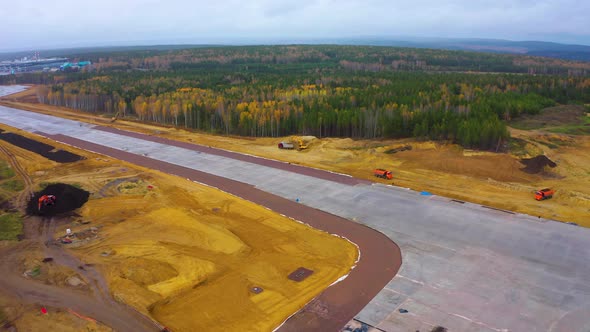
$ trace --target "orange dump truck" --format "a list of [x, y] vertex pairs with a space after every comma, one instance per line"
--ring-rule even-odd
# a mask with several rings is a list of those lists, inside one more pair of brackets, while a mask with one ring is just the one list
[[553, 194], [555, 193], [554, 190], [547, 188], [546, 188], [535, 192], [535, 199], [538, 201], [546, 199], [552, 198]]
[[390, 171], [383, 169], [375, 169], [374, 172], [374, 176], [386, 179], [392, 179], [393, 176], [392, 175], [391, 171]]

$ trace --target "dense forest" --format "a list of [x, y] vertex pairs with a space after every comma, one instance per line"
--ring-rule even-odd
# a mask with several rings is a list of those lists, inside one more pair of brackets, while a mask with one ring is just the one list
[[118, 113], [124, 117], [216, 133], [255, 136], [283, 136], [293, 134], [363, 138], [411, 137], [454, 141], [464, 146], [485, 149], [496, 149], [508, 136], [505, 122], [522, 114], [534, 114], [546, 107], [561, 103], [590, 103], [590, 64], [536, 57], [404, 48], [347, 46], [252, 46], [248, 47], [216, 47], [185, 50], [151, 50], [85, 55], [95, 64], [86, 72], [29, 74], [4, 78], [12, 83], [30, 83], [45, 84], [38, 92], [39, 102], [97, 113]]

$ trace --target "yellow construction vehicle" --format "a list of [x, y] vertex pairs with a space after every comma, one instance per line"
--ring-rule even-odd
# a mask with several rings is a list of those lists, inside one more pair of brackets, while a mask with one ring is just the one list
[[298, 139], [298, 150], [303, 150], [308, 148], [308, 146], [304, 143], [302, 139]]

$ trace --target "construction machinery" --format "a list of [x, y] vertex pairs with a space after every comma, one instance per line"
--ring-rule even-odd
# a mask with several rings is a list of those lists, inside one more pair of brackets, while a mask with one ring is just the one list
[[294, 145], [293, 143], [285, 142], [283, 141], [278, 144], [278, 148], [281, 149], [294, 149]]
[[308, 146], [304, 143], [302, 139], [298, 139], [298, 150], [303, 150], [308, 148]]
[[391, 171], [390, 171], [383, 169], [375, 169], [374, 172], [374, 176], [377, 177], [385, 179], [392, 179], [393, 176], [392, 175]]
[[281, 149], [286, 149], [293, 150], [291, 149], [303, 150], [308, 148], [308, 147], [302, 139], [298, 138], [294, 139], [293, 138], [290, 142], [286, 141], [283, 141], [279, 143], [278, 144], [278, 148]]
[[555, 191], [549, 188], [544, 188], [546, 189], [542, 189], [535, 192], [535, 198], [538, 202], [539, 201], [547, 199], [552, 198], [555, 192]]
[[42, 195], [38, 200], [38, 210], [40, 211], [42, 207], [45, 207], [54, 205], [56, 201], [56, 197], [53, 195]]

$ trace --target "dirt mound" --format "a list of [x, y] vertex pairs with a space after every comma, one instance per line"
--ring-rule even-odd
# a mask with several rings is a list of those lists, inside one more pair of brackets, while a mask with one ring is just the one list
[[11, 144], [36, 153], [48, 159], [61, 163], [66, 163], [75, 162], [84, 159], [83, 157], [64, 150], [57, 150], [52, 146], [14, 133], [6, 132], [0, 130], [0, 139], [1, 139]]
[[553, 168], [557, 166], [557, 164], [544, 155], [539, 155], [533, 158], [528, 158], [522, 159], [519, 161], [527, 167], [520, 169], [523, 171], [532, 174], [536, 174], [542, 171], [547, 166]]
[[[26, 210], [28, 215], [34, 215], [51, 216], [71, 211], [80, 207], [88, 201], [90, 193], [82, 189], [80, 189], [70, 185], [57, 183], [59, 184], [51, 184], [41, 191], [36, 193], [29, 202]], [[55, 204], [48, 206], [42, 206], [40, 211], [38, 208], [38, 199], [44, 195], [54, 195], [56, 198]]]

